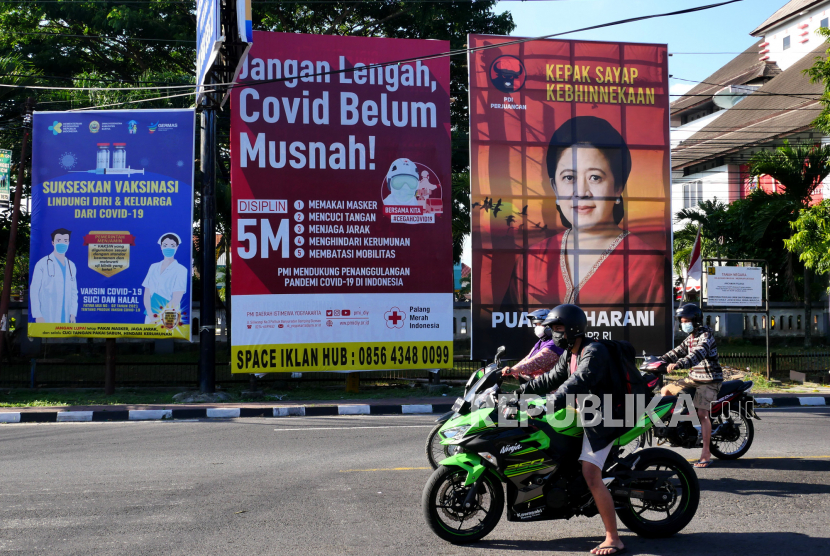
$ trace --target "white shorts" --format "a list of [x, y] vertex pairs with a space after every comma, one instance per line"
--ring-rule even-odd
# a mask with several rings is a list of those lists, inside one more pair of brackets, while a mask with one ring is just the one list
[[593, 451], [587, 436], [587, 434], [583, 434], [583, 439], [582, 452], [578, 460], [588, 462], [598, 467], [601, 471], [604, 468], [605, 462], [613, 446], [613, 441], [599, 451]]

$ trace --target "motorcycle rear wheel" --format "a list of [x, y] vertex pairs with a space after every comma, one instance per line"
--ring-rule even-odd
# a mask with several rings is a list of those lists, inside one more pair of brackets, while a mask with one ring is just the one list
[[485, 472], [472, 508], [464, 510], [463, 503], [470, 488], [476, 488], [472, 485], [468, 487], [463, 486], [467, 476], [467, 471], [457, 466], [440, 466], [431, 476], [424, 489], [422, 497], [422, 505], [426, 521], [431, 530], [439, 537], [453, 544], [467, 544], [476, 542], [491, 532], [497, 525], [503, 512], [505, 500], [503, 488], [500, 480], [488, 471]]
[[[719, 459], [724, 460], [737, 460], [748, 452], [754, 439], [754, 425], [751, 418], [742, 410], [736, 409], [732, 409], [728, 416], [737, 428], [738, 434], [737, 439], [723, 440], [717, 440], [713, 437], [710, 442], [710, 449], [712, 454]], [[717, 424], [713, 422], [713, 429]], [[723, 416], [717, 419], [722, 420]]]
[[440, 442], [440, 437], [437, 433], [445, 423], [437, 423], [433, 428], [428, 435], [425, 447], [426, 456], [432, 469], [437, 469], [441, 461], [455, 454], [459, 450], [457, 446], [443, 445]]
[[[687, 526], [693, 518], [699, 505], [700, 489], [697, 476], [692, 466], [680, 454], [661, 448], [654, 448], [637, 452], [635, 457], [640, 459], [634, 469], [641, 471], [652, 469], [656, 471], [673, 471], [675, 476], [666, 480], [659, 479], [655, 480], [641, 479], [632, 482], [632, 488], [652, 490], [663, 490], [671, 496], [669, 505], [655, 503], [636, 498], [630, 498], [616, 512], [621, 521], [632, 531], [640, 536], [648, 538], [663, 538], [672, 536]], [[665, 519], [656, 519], [664, 514]], [[618, 504], [622, 500], [615, 499]]]

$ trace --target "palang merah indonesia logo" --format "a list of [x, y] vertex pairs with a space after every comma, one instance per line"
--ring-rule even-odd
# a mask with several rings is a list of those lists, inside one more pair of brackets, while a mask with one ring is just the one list
[[516, 57], [509, 55], [504, 55], [495, 59], [490, 67], [489, 74], [490, 82], [500, 91], [507, 93], [515, 92], [521, 89], [525, 83], [526, 79], [526, 71], [521, 61]]
[[393, 307], [384, 314], [385, 319], [387, 327], [391, 329], [394, 328], [403, 328], [406, 318], [406, 313], [397, 307]]
[[59, 121], [54, 121], [53, 124], [48, 127], [48, 131], [52, 131], [53, 135], [57, 135], [61, 133], [62, 133], [62, 125]]

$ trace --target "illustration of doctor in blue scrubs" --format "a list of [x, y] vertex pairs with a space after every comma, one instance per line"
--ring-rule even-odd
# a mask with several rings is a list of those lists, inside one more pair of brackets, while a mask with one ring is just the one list
[[77, 274], [75, 265], [65, 255], [69, 246], [71, 231], [60, 227], [51, 233], [53, 251], [48, 255], [37, 262], [32, 273], [32, 281], [30, 286], [31, 316], [38, 323], [75, 323], [78, 310], [78, 290], [76, 278]]
[[162, 250], [163, 260], [152, 264], [142, 285], [144, 289], [145, 324], [153, 324], [159, 322], [164, 311], [172, 309], [180, 313], [180, 303], [183, 296], [186, 291], [189, 274], [188, 269], [176, 261], [175, 254], [181, 242], [180, 237], [174, 233], [167, 233], [162, 235], [158, 242]]

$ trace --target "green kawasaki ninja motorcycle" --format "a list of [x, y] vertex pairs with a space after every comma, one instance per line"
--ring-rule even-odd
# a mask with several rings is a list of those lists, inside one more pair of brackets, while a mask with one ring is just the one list
[[[513, 426], [499, 426], [499, 407], [496, 402], [502, 379], [499, 368], [486, 368], [470, 391], [476, 393], [456, 400], [453, 417], [443, 424], [438, 433], [442, 445], [453, 447], [452, 455], [441, 461], [424, 488], [422, 506], [428, 526], [441, 538], [455, 544], [475, 543], [492, 531], [500, 520], [506, 503], [508, 521], [527, 522], [570, 518], [579, 515], [591, 517], [599, 513], [583, 477], [578, 459], [581, 452], [583, 431], [571, 408], [566, 408], [551, 416], [544, 413], [544, 399], [528, 403], [527, 407], [518, 409]], [[677, 453], [661, 448], [651, 448], [623, 456], [615, 447], [609, 456], [603, 471], [604, 480], [616, 503], [617, 515], [630, 530], [643, 537], [668, 537], [683, 529], [694, 518], [699, 502], [699, 483], [693, 467]], [[652, 420], [644, 414], [633, 428], [615, 442], [616, 447], [624, 446], [654, 426]], [[678, 398], [664, 396], [653, 412], [661, 419], [668, 422]]]

